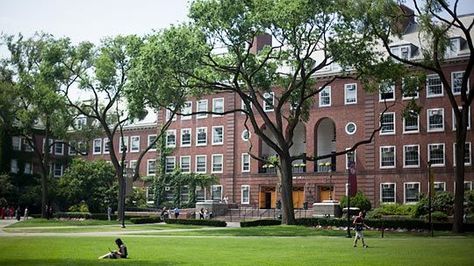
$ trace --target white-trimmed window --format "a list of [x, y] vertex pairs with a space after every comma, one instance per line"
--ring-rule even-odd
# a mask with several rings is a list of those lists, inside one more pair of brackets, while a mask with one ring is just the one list
[[319, 92], [319, 107], [324, 107], [331, 106], [331, 87], [329, 86], [325, 87]]
[[185, 102], [184, 103], [181, 112], [181, 120], [190, 120], [191, 118], [190, 114], [192, 113], [192, 101], [187, 101]]
[[93, 142], [93, 154], [101, 154], [102, 150], [102, 139], [100, 138], [98, 139], [94, 139]]
[[165, 173], [169, 173], [173, 172], [176, 166], [176, 160], [175, 156], [166, 156], [165, 161]]
[[18, 161], [15, 159], [11, 159], [10, 162], [10, 172], [13, 173], [17, 173], [19, 172]]
[[244, 129], [241, 135], [242, 140], [244, 141], [248, 141], [250, 137], [250, 132], [246, 129]]
[[181, 147], [190, 147], [191, 145], [191, 128], [185, 128], [181, 129]]
[[53, 176], [56, 177], [61, 177], [63, 174], [64, 166], [60, 163], [56, 163], [58, 162], [54, 163], [53, 164]]
[[[456, 117], [455, 116], [454, 109], [452, 109], [452, 117], [453, 131], [455, 131], [457, 127]], [[471, 110], [469, 106], [468, 115], [468, 121], [467, 130], [470, 130], [471, 128]], [[459, 107], [460, 112], [462, 108], [463, 107]]]
[[74, 125], [75, 129], [80, 130], [85, 126], [87, 125], [87, 117], [80, 115], [82, 116], [78, 116], [74, 121]]
[[395, 113], [393, 112], [387, 112], [389, 113], [384, 113], [381, 115], [381, 119], [380, 122], [382, 126], [380, 133], [380, 135], [390, 135], [395, 134]]
[[21, 143], [22, 147], [25, 152], [33, 152], [34, 150], [34, 149], [30, 144], [27, 138], [21, 138], [22, 142]]
[[174, 129], [170, 130], [167, 130], [166, 133], [166, 147], [176, 147], [176, 130]]
[[33, 174], [33, 170], [32, 163], [26, 162], [24, 164], [24, 173], [27, 174]]
[[[468, 166], [471, 165], [471, 144], [470, 142], [466, 142], [465, 145], [465, 150], [464, 165]], [[453, 143], [453, 166], [456, 166], [456, 143]]]
[[132, 136], [130, 137], [131, 147], [131, 152], [139, 152], [140, 150], [140, 136]]
[[180, 159], [180, 168], [182, 173], [190, 173], [191, 171], [191, 156], [181, 156]]
[[420, 199], [420, 183], [418, 182], [408, 182], [404, 183], [404, 203], [415, 203], [419, 201]]
[[357, 84], [355, 83], [351, 83], [353, 84], [346, 84], [344, 85], [345, 99], [345, 104], [347, 105], [352, 104], [356, 104], [357, 102]]
[[349, 152], [345, 154], [346, 164], [346, 169], [349, 169], [349, 163], [352, 162], [356, 163], [356, 151], [351, 151], [353, 152]]
[[428, 144], [428, 161], [432, 163], [430, 164], [433, 166], [444, 166], [445, 164], [445, 144], [443, 143], [438, 143], [436, 144]]
[[396, 164], [396, 160], [395, 159], [396, 157], [396, 153], [395, 146], [381, 146], [380, 149], [380, 168], [395, 168]]
[[[166, 121], [169, 121], [171, 117], [172, 113], [173, 115], [172, 111], [170, 111], [173, 110], [175, 109], [173, 108], [175, 107], [172, 106], [168, 107], [168, 109], [166, 109], [165, 114]], [[174, 114], [172, 119], [171, 120], [171, 121], [175, 121], [177, 120], [177, 116], [178, 115]], [[171, 109], [171, 110], [169, 110], [169, 109]]]
[[391, 53], [403, 59], [407, 59], [411, 58], [411, 46], [409, 45], [401, 45], [403, 46], [399, 46], [391, 47], [390, 49]]
[[223, 144], [224, 138], [224, 127], [222, 126], [213, 126], [212, 129], [212, 145], [219, 145]]
[[223, 171], [223, 155], [221, 154], [213, 154], [212, 157], [212, 173], [222, 173]]
[[[208, 112], [208, 100], [206, 99], [201, 99], [203, 100], [198, 100], [197, 103], [196, 111], [199, 112]], [[209, 115], [206, 113], [199, 113], [201, 114], [196, 114], [196, 118], [198, 119], [205, 118]]]
[[128, 151], [128, 145], [129, 147], [128, 143], [129, 139], [128, 136], [126, 136], [122, 138], [121, 136], [119, 139], [119, 144], [118, 142], [119, 147], [119, 151], [121, 154], [124, 150], [127, 151]]
[[[224, 98], [214, 98], [212, 101], [212, 112], [215, 113], [223, 113], [225, 109], [224, 108]], [[211, 116], [216, 117], [223, 116], [219, 114], [218, 114], [214, 114]]]
[[357, 128], [356, 124], [353, 122], [348, 122], [345, 127], [345, 130], [348, 135], [352, 135], [356, 133]]
[[414, 112], [410, 112], [406, 117], [403, 117], [403, 133], [407, 134], [414, 133], [418, 133], [419, 131], [419, 114], [418, 114]]
[[103, 153], [105, 154], [109, 154], [110, 152], [109, 146], [109, 142], [110, 142], [108, 138], [104, 138], [103, 141]]
[[[246, 111], [249, 112], [252, 106], [251, 102], [250, 104], [249, 102], [250, 106], [248, 108], [247, 106], [243, 100], [241, 100], [241, 109]], [[242, 113], [244, 113], [243, 111]]]
[[154, 188], [150, 187], [145, 187], [145, 190], [146, 200], [148, 204], [153, 204], [155, 201], [155, 195], [154, 191], [155, 192]]
[[407, 84], [406, 80], [412, 79], [410, 80], [416, 80], [416, 77], [407, 77], [409, 78], [404, 78], [402, 81], [402, 100], [406, 100], [417, 99], [419, 98], [419, 89], [418, 87], [414, 88], [410, 88], [405, 84]]
[[137, 165], [137, 160], [130, 160], [130, 164], [129, 165], [130, 169], [132, 169], [132, 173], [135, 174], [135, 169]]
[[406, 168], [410, 168], [419, 167], [420, 165], [419, 149], [419, 145], [404, 145], [404, 152], [403, 156], [404, 166]]
[[[49, 153], [52, 154], [53, 152], [53, 145], [54, 141], [53, 139], [49, 139], [49, 144], [47, 145], [46, 146], [47, 149], [49, 146]], [[42, 142], [42, 151], [44, 154], [45, 150], [45, 145], [46, 139], [43, 139]]]
[[207, 127], [201, 127], [196, 129], [196, 146], [203, 146], [207, 145]]
[[250, 155], [247, 153], [243, 153], [242, 156], [242, 172], [250, 172]]
[[394, 82], [384, 82], [384, 83], [380, 85], [379, 97], [379, 101], [381, 102], [386, 101], [394, 101], [395, 99], [395, 86]]
[[274, 110], [274, 92], [267, 92], [263, 94], [263, 108], [265, 112], [270, 112]]
[[195, 159], [196, 161], [196, 167], [195, 172], [198, 173], [206, 173], [207, 169], [207, 156], [205, 155], [196, 155]]
[[222, 200], [222, 193], [223, 189], [222, 185], [212, 185], [211, 188], [211, 199], [214, 200]]
[[427, 115], [428, 119], [427, 120], [427, 131], [430, 132], [439, 132], [444, 131], [444, 109], [442, 108], [437, 108], [433, 109], [428, 109], [427, 111]]
[[[76, 141], [70, 141], [68, 145], [68, 155], [75, 155], [77, 154], [76, 147], [77, 145]], [[104, 152], [105, 154], [105, 150], [104, 148]]]
[[439, 97], [444, 95], [443, 90], [443, 85], [440, 78], [438, 74], [434, 74], [430, 75], [427, 75], [426, 86], [426, 97], [428, 98], [435, 97]]
[[442, 192], [446, 191], [446, 182], [433, 182], [433, 186], [435, 194], [437, 192]]
[[64, 155], [64, 143], [61, 141], [57, 141], [54, 145], [54, 151], [56, 155]]
[[152, 160], [147, 160], [147, 176], [152, 176], [156, 174], [156, 160], [154, 159], [150, 159]]
[[394, 183], [381, 183], [380, 186], [380, 199], [381, 203], [395, 203], [396, 201], [396, 184]]
[[17, 151], [21, 151], [21, 138], [17, 136], [13, 136], [11, 139], [12, 143], [12, 150]]
[[249, 204], [250, 202], [250, 186], [248, 185], [242, 185], [241, 188], [241, 204]]
[[[148, 135], [148, 138], [147, 147], [150, 146], [151, 143], [156, 140], [157, 136], [158, 135], [154, 134], [152, 135]], [[155, 142], [152, 146], [149, 151], [156, 151], [157, 147], [157, 143]]]
[[[456, 72], [452, 72], [451, 75], [451, 79], [452, 93], [456, 95], [461, 93], [462, 85], [462, 81], [465, 71], [460, 71]], [[469, 85], [469, 82], [468, 83]]]
[[464, 181], [464, 191], [469, 191], [473, 190], [473, 186], [472, 183], [474, 182], [470, 181]]

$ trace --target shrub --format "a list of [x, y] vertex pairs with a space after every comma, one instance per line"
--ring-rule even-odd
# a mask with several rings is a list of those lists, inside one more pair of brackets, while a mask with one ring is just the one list
[[375, 219], [382, 218], [382, 216], [413, 216], [415, 208], [415, 205], [390, 204], [384, 204], [379, 207], [374, 209], [367, 214], [367, 218], [371, 219]]
[[466, 208], [467, 206], [466, 212], [471, 214], [474, 213], [474, 190], [470, 190], [472, 191], [465, 191], [465, 201], [467, 205]]
[[[453, 207], [454, 199], [451, 193], [447, 192], [439, 192], [434, 195], [432, 201], [432, 210], [442, 212], [450, 216], [453, 212]], [[418, 203], [415, 206], [414, 216], [419, 217], [428, 214], [429, 208], [429, 202], [427, 197], [422, 197]]]
[[154, 223], [158, 223], [162, 222], [161, 218], [156, 216], [152, 216], [148, 217], [142, 217], [130, 218], [130, 222], [134, 223], [135, 224], [141, 224]]
[[89, 209], [87, 205], [83, 200], [81, 203], [73, 205], [68, 209], [70, 213], [71, 212], [82, 212], [84, 213], [89, 212]]
[[243, 227], [247, 227], [262, 226], [281, 225], [281, 220], [265, 219], [264, 220], [246, 221], [244, 221], [240, 222], [240, 226]]
[[[443, 212], [437, 211], [435, 211], [431, 213], [432, 221], [437, 222], [447, 222], [448, 220], [448, 215]], [[425, 221], [428, 221], [429, 217], [429, 215], [425, 215]]]
[[[350, 201], [351, 207], [358, 207], [361, 211], [366, 212], [370, 210], [371, 208], [371, 204], [368, 198], [360, 191], [358, 191], [355, 196], [350, 198]], [[341, 202], [340, 206], [344, 208], [345, 207], [347, 207], [347, 197], [345, 196], [343, 196], [341, 200]]]
[[165, 219], [165, 222], [168, 224], [179, 224], [198, 225], [208, 226], [221, 227], [226, 227], [227, 225], [225, 221], [215, 220], [209, 220], [203, 219], [205, 220], [193, 219]]
[[90, 219], [92, 218], [91, 213], [87, 212], [57, 212], [53, 214], [55, 218], [76, 219]]

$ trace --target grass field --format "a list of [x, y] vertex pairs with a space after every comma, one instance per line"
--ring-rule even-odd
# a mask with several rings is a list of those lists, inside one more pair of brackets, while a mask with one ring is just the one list
[[[113, 242], [116, 236], [86, 236], [76, 237], [72, 232], [70, 236], [9, 236], [5, 234], [0, 237], [0, 265], [205, 265], [408, 265], [473, 265], [472, 253], [474, 249], [474, 238], [472, 234], [464, 236], [451, 236], [447, 233], [436, 232], [437, 237], [432, 238], [420, 235], [392, 233], [381, 239], [379, 232], [367, 232], [368, 249], [352, 247], [352, 240], [344, 237], [344, 233], [340, 231], [327, 231], [295, 226], [274, 226], [261, 228], [234, 228], [193, 230], [186, 233], [167, 231], [166, 235], [120, 235], [128, 247], [130, 258], [125, 260], [98, 260], [97, 257], [106, 253], [109, 248], [115, 248]], [[16, 224], [15, 229], [20, 230], [21, 226]], [[158, 228], [162, 225], [152, 225]]]

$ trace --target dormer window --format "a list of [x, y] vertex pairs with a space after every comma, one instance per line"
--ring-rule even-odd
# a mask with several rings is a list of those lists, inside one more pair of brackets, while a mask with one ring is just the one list
[[391, 53], [403, 59], [409, 59], [413, 57], [417, 47], [411, 44], [406, 44], [408, 45], [402, 45], [394, 46], [390, 48]]
[[455, 38], [450, 38], [449, 42], [449, 46], [446, 48], [445, 57], [445, 58], [449, 58], [456, 57], [459, 53], [461, 49], [462, 44], [464, 40], [460, 37], [453, 37]]

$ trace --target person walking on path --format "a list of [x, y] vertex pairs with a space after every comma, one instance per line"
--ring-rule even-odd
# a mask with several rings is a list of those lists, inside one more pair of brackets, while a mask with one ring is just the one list
[[21, 210], [20, 206], [18, 206], [15, 211], [15, 218], [18, 220], [16, 221], [20, 221], [21, 217]]
[[356, 217], [355, 218], [353, 222], [355, 229], [356, 235], [355, 233], [354, 243], [353, 247], [357, 247], [357, 243], [358, 239], [361, 239], [364, 249], [369, 247], [365, 244], [363, 231], [366, 226], [367, 228], [367, 225], [365, 225], [363, 216], [363, 212], [359, 212], [359, 215]]
[[180, 212], [179, 208], [177, 207], [175, 207], [173, 211], [174, 211], [175, 220], [176, 219], [178, 219]]

